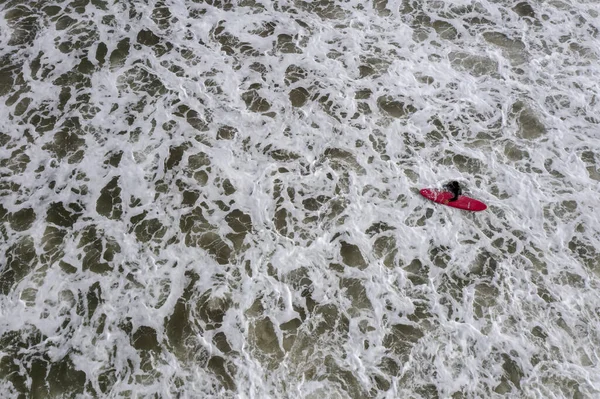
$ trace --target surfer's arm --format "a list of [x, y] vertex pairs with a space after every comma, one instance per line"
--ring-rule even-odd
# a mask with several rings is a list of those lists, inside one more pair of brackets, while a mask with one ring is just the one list
[[461, 194], [461, 192], [459, 191], [455, 191], [457, 192], [452, 192], [454, 196], [454, 197], [448, 200], [450, 202], [456, 201], [459, 197]]
[[448, 200], [448, 202], [452, 202], [457, 200], [462, 193], [462, 190], [459, 183], [455, 181], [454, 181], [444, 186], [449, 192], [453, 194], [452, 198]]

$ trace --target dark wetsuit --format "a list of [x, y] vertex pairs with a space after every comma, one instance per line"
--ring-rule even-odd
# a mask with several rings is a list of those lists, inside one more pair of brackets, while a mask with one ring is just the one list
[[459, 183], [456, 181], [452, 181], [445, 185], [444, 186], [445, 190], [446, 189], [454, 195], [454, 197], [448, 200], [449, 202], [456, 201], [462, 193], [462, 190]]

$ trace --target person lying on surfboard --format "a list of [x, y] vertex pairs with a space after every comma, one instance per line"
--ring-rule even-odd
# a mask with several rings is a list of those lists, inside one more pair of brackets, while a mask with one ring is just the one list
[[441, 190], [435, 188], [431, 189], [425, 188], [419, 191], [422, 196], [434, 202], [454, 208], [475, 212], [482, 211], [487, 209], [487, 205], [480, 201], [463, 194], [460, 184], [456, 181], [451, 181], [443, 186], [443, 189]]
[[444, 188], [454, 195], [453, 196], [452, 198], [447, 200], [448, 202], [452, 202], [457, 200], [462, 193], [462, 190], [459, 183], [456, 181], [452, 181], [443, 186], [445, 187]]

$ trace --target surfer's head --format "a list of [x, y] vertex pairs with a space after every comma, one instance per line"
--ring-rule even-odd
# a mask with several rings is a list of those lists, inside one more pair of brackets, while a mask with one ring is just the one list
[[448, 201], [454, 201], [458, 199], [458, 198], [462, 193], [462, 191], [460, 185], [457, 181], [451, 181], [444, 186], [447, 190], [453, 194], [453, 198]]
[[460, 185], [458, 181], [450, 181], [446, 186], [449, 190], [450, 191], [454, 192], [460, 190]]

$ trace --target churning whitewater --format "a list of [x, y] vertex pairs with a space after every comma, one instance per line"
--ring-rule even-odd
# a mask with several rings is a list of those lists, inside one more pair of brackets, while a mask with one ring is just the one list
[[[600, 47], [600, 4], [583, 0], [401, 0], [3, 0], [0, 9], [0, 390], [1, 398], [544, 398], [591, 398], [600, 397]], [[485, 212], [473, 213], [434, 204], [418, 195], [421, 188], [437, 188], [458, 179], [468, 195], [489, 205]]]

